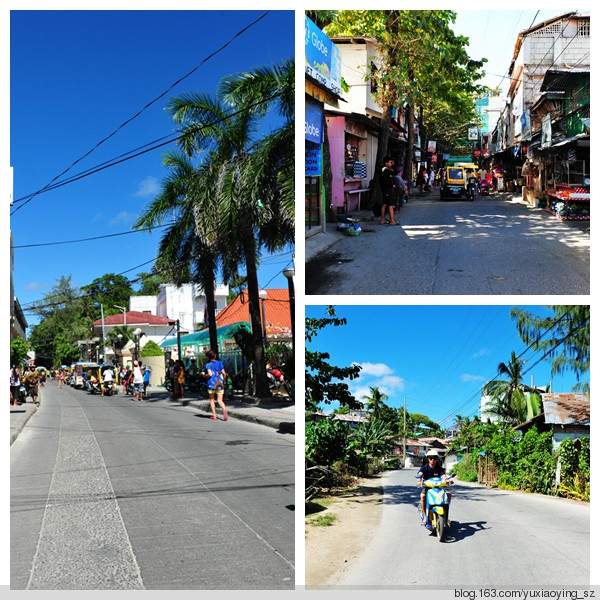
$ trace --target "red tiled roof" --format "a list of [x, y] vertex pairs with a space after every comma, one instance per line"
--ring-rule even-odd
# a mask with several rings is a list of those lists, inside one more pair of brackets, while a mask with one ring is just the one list
[[[176, 323], [176, 320], [158, 316], [147, 313], [136, 311], [128, 311], [126, 314], [126, 322], [127, 326], [140, 325], [172, 325]], [[105, 317], [104, 322], [104, 326], [121, 326], [125, 324], [124, 314], [122, 312], [117, 314]], [[94, 322], [94, 326], [99, 326], [103, 324], [101, 319]]]
[[[291, 335], [291, 322], [289, 293], [288, 289], [266, 289], [267, 296], [264, 302], [265, 311], [266, 329], [267, 335], [286, 334]], [[232, 324], [240, 322], [250, 322], [248, 299], [248, 294], [246, 289], [242, 294], [216, 315], [216, 323], [218, 327]], [[262, 300], [261, 302], [261, 320], [262, 318]]]

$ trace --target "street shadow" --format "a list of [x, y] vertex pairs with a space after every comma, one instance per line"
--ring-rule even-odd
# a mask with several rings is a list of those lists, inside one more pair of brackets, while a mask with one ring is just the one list
[[452, 520], [451, 513], [450, 514], [452, 525], [446, 529], [444, 541], [446, 543], [454, 543], [459, 542], [471, 536], [480, 531], [491, 529], [491, 527], [486, 527], [487, 521], [467, 522], [464, 523]]

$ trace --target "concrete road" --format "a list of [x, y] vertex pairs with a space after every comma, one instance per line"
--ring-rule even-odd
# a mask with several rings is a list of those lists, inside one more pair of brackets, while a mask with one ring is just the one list
[[[397, 218], [400, 226], [382, 225], [367, 212], [358, 214], [363, 232], [359, 237], [346, 236], [339, 232], [319, 234], [307, 240], [306, 293], [313, 295], [337, 294], [352, 295], [394, 294], [413, 295], [436, 295], [589, 294], [589, 266], [590, 246], [589, 223], [587, 229], [560, 220], [543, 210], [531, 208], [506, 193], [491, 197], [477, 196], [474, 202], [462, 201], [439, 201], [439, 192], [435, 191], [427, 196], [413, 199], [402, 208]], [[336, 239], [334, 244], [317, 254], [309, 252], [310, 246], [319, 243], [319, 235]]]
[[126, 396], [98, 397], [70, 388], [57, 390], [53, 382], [45, 387], [43, 402], [11, 447], [11, 589], [114, 589], [294, 589], [294, 436], [241, 420], [210, 420], [209, 414], [161, 400], [139, 403]]
[[453, 523], [446, 541], [441, 543], [420, 524], [417, 506], [420, 491], [415, 482], [416, 468], [385, 473], [384, 478], [384, 503], [382, 519], [374, 538], [351, 568], [339, 575], [335, 585], [371, 587], [392, 586], [432, 586], [455, 587], [468, 586], [491, 587], [524, 586], [565, 587], [590, 584], [590, 504], [539, 495], [493, 489], [473, 484], [458, 483], [450, 487], [453, 496], [450, 514]]

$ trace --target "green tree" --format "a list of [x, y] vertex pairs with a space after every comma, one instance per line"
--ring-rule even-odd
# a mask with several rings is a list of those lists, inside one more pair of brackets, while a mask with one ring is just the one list
[[158, 345], [157, 343], [152, 340], [148, 340], [142, 349], [140, 353], [141, 357], [145, 357], [164, 356], [164, 353]]
[[134, 295], [139, 296], [156, 296], [160, 292], [161, 284], [170, 283], [163, 274], [142, 272], [137, 274], [137, 280], [141, 285]]
[[95, 279], [89, 284], [81, 287], [81, 292], [86, 295], [84, 302], [84, 309], [88, 317], [93, 321], [100, 319], [103, 310], [105, 317], [118, 313], [120, 309], [115, 308], [115, 305], [127, 306], [130, 298], [133, 294], [131, 283], [128, 278], [119, 274], [109, 273]]
[[330, 419], [324, 419], [317, 421], [307, 421], [305, 425], [305, 457], [309, 465], [331, 466], [336, 462], [342, 460], [346, 454], [347, 440], [349, 433], [349, 428], [347, 424], [343, 422]]
[[[255, 367], [257, 396], [270, 396], [266, 373], [260, 316], [259, 287], [257, 273], [257, 256], [262, 249], [274, 251], [294, 242], [294, 196], [293, 192], [294, 152], [293, 118], [294, 104], [294, 61], [286, 61], [281, 65], [226, 77], [221, 81], [214, 98], [201, 94], [187, 94], [171, 100], [166, 107], [180, 127], [179, 146], [187, 156], [209, 151], [211, 165], [218, 174], [217, 185], [211, 188], [214, 197], [213, 224], [223, 243], [228, 243], [228, 252], [221, 255], [222, 264], [226, 274], [233, 273], [240, 264], [245, 264], [248, 284], [249, 309], [253, 340], [253, 360]], [[269, 109], [277, 110], [283, 118], [283, 125], [267, 135], [255, 139]]]
[[370, 388], [371, 392], [371, 396], [363, 396], [363, 400], [366, 400], [366, 405], [371, 414], [370, 415], [370, 420], [381, 420], [382, 413], [386, 404], [385, 401], [388, 398], [386, 394], [382, 393], [377, 387], [371, 386]]
[[369, 460], [374, 459], [378, 459], [389, 455], [394, 445], [393, 438], [393, 431], [389, 424], [383, 421], [375, 419], [372, 419], [367, 422], [360, 423], [357, 428], [352, 430], [346, 450], [346, 459], [350, 465], [354, 466], [363, 475], [367, 473], [367, 468]]
[[[369, 36], [377, 38], [379, 42], [379, 64], [375, 67], [375, 56], [367, 78], [375, 82], [376, 98], [383, 111], [376, 163], [376, 171], [383, 163], [383, 156], [388, 153], [389, 132], [394, 109], [406, 107], [408, 133], [406, 163], [407, 171], [412, 165], [414, 136], [413, 131], [415, 109], [420, 108], [421, 117], [429, 118], [432, 123], [442, 115], [449, 121], [463, 123], [463, 131], [475, 117], [474, 98], [484, 89], [474, 83], [484, 75], [480, 70], [484, 62], [471, 60], [466, 50], [468, 39], [454, 34], [450, 26], [456, 19], [456, 13], [445, 10], [342, 10], [329, 16], [326, 10], [316, 15], [323, 21], [331, 17], [331, 23], [326, 26], [326, 34]], [[379, 191], [378, 178], [374, 182], [376, 197]], [[412, 174], [406, 171], [405, 176], [409, 180]]]
[[215, 280], [221, 249], [216, 222], [218, 218], [216, 204], [211, 190], [216, 183], [217, 170], [212, 162], [212, 153], [207, 154], [197, 168], [187, 156], [179, 152], [167, 152], [162, 163], [170, 170], [163, 181], [160, 193], [146, 208], [134, 224], [134, 228], [150, 230], [167, 221], [172, 224], [166, 228], [159, 244], [155, 268], [177, 285], [192, 282], [200, 284], [206, 296], [209, 334], [211, 348], [218, 348], [215, 315]]
[[541, 412], [541, 399], [536, 389], [522, 383], [522, 363], [513, 350], [509, 363], [499, 363], [498, 374], [506, 377], [502, 379], [496, 379], [489, 382], [483, 387], [483, 394], [490, 396], [491, 401], [485, 412], [491, 415], [495, 415], [509, 423], [518, 424], [530, 419]]
[[26, 358], [27, 357], [28, 347], [27, 343], [20, 337], [16, 337], [15, 339], [11, 340], [10, 345], [10, 359], [11, 365], [21, 366]]
[[36, 356], [45, 365], [52, 365], [69, 364], [80, 357], [76, 341], [88, 339], [90, 334], [92, 318], [88, 315], [79, 289], [72, 285], [70, 277], [63, 276], [43, 299], [32, 306], [32, 310], [40, 319], [38, 323], [32, 327], [28, 341], [31, 348], [36, 352]]
[[341, 406], [346, 406], [357, 411], [362, 408], [362, 403], [356, 400], [349, 390], [348, 384], [342, 381], [346, 379], [354, 379], [358, 377], [361, 368], [358, 364], [347, 367], [338, 367], [329, 363], [330, 355], [326, 352], [310, 350], [309, 345], [320, 330], [328, 326], [336, 327], [346, 325], [346, 319], [337, 317], [333, 306], [327, 306], [327, 316], [322, 318], [305, 318], [305, 337], [307, 345], [305, 351], [305, 410], [308, 414], [318, 411], [321, 403], [330, 404], [337, 401]]
[[523, 341], [535, 350], [542, 351], [546, 359], [552, 362], [552, 376], [570, 370], [576, 375], [578, 382], [575, 387], [575, 391], [590, 392], [589, 381], [581, 380], [585, 375], [589, 375], [590, 361], [590, 305], [565, 306], [561, 305], [552, 305], [548, 307], [554, 313], [548, 317], [541, 317], [520, 308], [512, 308], [511, 317], [516, 323], [519, 334]]

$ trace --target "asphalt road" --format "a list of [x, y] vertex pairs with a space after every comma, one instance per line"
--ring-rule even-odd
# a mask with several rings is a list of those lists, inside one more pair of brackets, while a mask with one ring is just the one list
[[[477, 196], [474, 202], [452, 200], [440, 201], [437, 189], [427, 196], [414, 198], [402, 208], [397, 218], [400, 226], [382, 225], [367, 212], [356, 213], [363, 231], [360, 236], [346, 236], [339, 232], [317, 235], [307, 241], [306, 293], [313, 295], [339, 294], [350, 295], [396, 294], [411, 295], [444, 295], [589, 294], [589, 264], [590, 246], [589, 223], [563, 222], [543, 210], [529, 207], [508, 194], [486, 197]], [[308, 245], [318, 243], [319, 235], [334, 236], [336, 242], [327, 249], [309, 257]]]
[[474, 484], [457, 483], [449, 488], [453, 495], [450, 513], [452, 524], [446, 541], [441, 543], [420, 524], [417, 506], [420, 491], [415, 482], [416, 468], [388, 472], [383, 475], [384, 499], [382, 519], [373, 540], [348, 570], [338, 574], [335, 585], [375, 588], [383, 586], [437, 586], [448, 587], [477, 586], [481, 587], [540, 586], [547, 588], [563, 588], [578, 585], [590, 585], [590, 504], [538, 495], [488, 488]]
[[127, 397], [99, 397], [69, 388], [58, 391], [53, 383], [45, 387], [43, 402], [11, 447], [11, 589], [114, 590], [149, 589], [293, 589], [295, 581], [294, 554], [294, 435], [242, 420], [210, 421], [209, 414], [161, 400], [138, 403]]

